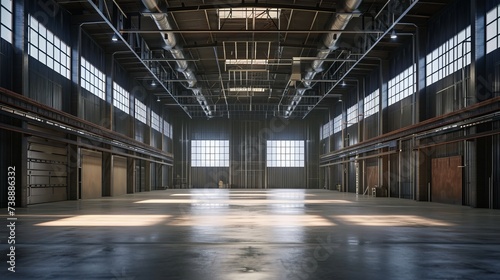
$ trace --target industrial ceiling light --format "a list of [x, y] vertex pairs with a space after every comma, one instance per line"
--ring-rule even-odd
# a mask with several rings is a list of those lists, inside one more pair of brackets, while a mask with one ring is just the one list
[[112, 37], [112, 41], [115, 42], [119, 41], [118, 40], [118, 37], [115, 32]]
[[156, 86], [157, 85], [155, 80], [153, 79], [151, 83], [151, 86]]
[[157, 102], [160, 102], [161, 101], [159, 95], [157, 98]]
[[396, 32], [393, 28], [390, 36], [391, 39], [396, 39], [398, 37]]
[[345, 87], [346, 85], [345, 80], [343, 80], [341, 86]]

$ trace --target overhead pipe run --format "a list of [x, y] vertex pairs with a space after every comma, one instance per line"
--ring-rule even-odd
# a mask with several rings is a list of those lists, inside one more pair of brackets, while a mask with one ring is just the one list
[[[212, 116], [212, 112], [205, 97], [203, 95], [200, 88], [196, 87], [197, 80], [195, 74], [189, 65], [182, 50], [177, 47], [175, 32], [163, 31], [160, 33], [164, 42], [164, 49], [170, 52], [176, 61], [177, 66], [176, 70], [182, 73], [185, 77], [187, 81], [187, 88], [192, 91], [201, 107], [208, 117]], [[155, 22], [159, 30], [173, 30], [165, 12], [162, 12], [158, 5], [158, 0], [142, 0], [145, 7], [151, 12], [150, 16]]]
[[[324, 46], [317, 52], [317, 59], [312, 62], [310, 67], [303, 80], [304, 87], [297, 89], [296, 94], [293, 98], [291, 103], [285, 112], [285, 117], [290, 117], [305, 92], [306, 91], [311, 88], [311, 84], [316, 74], [323, 71], [322, 65], [330, 54], [336, 48], [336, 44], [342, 32], [335, 31], [327, 34], [323, 41]], [[352, 12], [354, 12], [359, 6], [363, 0], [346, 0], [342, 13], [337, 13], [334, 20], [329, 29], [332, 30], [344, 30], [350, 20], [353, 16]]]
[[[146, 62], [142, 58], [122, 36], [115, 26], [101, 10], [94, 2], [94, 0], [87, 0], [87, 2], [97, 13], [103, 20], [112, 30], [115, 35], [119, 38], [119, 40], [123, 42], [130, 52], [132, 54], [136, 57], [149, 73], [153, 75], [159, 81], [160, 81], [156, 75]], [[162, 86], [166, 91], [189, 117], [192, 118], [188, 111], [183, 107], [173, 95], [167, 87], [162, 82]]]

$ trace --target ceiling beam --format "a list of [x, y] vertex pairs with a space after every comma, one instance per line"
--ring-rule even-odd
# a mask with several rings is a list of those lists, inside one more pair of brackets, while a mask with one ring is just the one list
[[326, 33], [337, 32], [347, 34], [382, 34], [386, 31], [376, 30], [346, 30], [336, 29], [314, 30], [303, 29], [289, 30], [263, 29], [247, 30], [209, 30], [205, 29], [201, 30], [190, 29], [180, 30], [171, 30], [149, 29], [139, 30], [127, 29], [123, 29], [118, 31], [122, 34], [132, 33], [145, 34], [158, 34], [162, 32], [167, 32], [187, 34], [201, 34], [205, 33], [224, 34], [251, 34], [255, 33], [264, 34], [287, 33], [300, 34], [321, 34]]
[[[183, 5], [179, 7], [168, 7], [166, 12], [190, 12], [197, 11], [212, 10], [234, 8], [260, 8], [277, 9], [296, 10], [312, 12], [325, 13], [336, 13], [336, 10], [334, 8], [324, 7], [319, 6], [321, 5], [311, 6], [295, 5], [277, 4], [257, 2], [250, 3], [242, 1], [241, 3], [232, 3], [210, 4], [201, 5], [187, 6]], [[348, 13], [350, 14], [361, 15], [361, 12]]]

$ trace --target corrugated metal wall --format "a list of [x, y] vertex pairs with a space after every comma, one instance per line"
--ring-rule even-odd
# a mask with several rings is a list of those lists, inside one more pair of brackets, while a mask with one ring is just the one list
[[[492, 170], [492, 178], [490, 182], [490, 189], [491, 199], [490, 206], [496, 209], [500, 209], [500, 135], [492, 136], [492, 155], [493, 159]], [[494, 129], [500, 129], [500, 121], [498, 121], [493, 124]]]
[[231, 188], [265, 188], [266, 183], [265, 178], [266, 169], [265, 165], [266, 139], [264, 134], [259, 132], [264, 130], [264, 123], [257, 121], [233, 121], [231, 129], [230, 153], [231, 161]]
[[[464, 71], [458, 71], [441, 79], [433, 84], [427, 85], [424, 92], [426, 101], [421, 107], [420, 113], [421, 121], [430, 118], [444, 114], [458, 109], [463, 106], [464, 100], [463, 80], [467, 81], [469, 77], [469, 67], [465, 67]], [[424, 53], [420, 54], [423, 58], [430, 53], [471, 24], [470, 17], [470, 1], [459, 0], [461, 1], [455, 1], [440, 15], [430, 20], [429, 25], [433, 29], [426, 36]], [[463, 42], [460, 46], [465, 43], [470, 49], [470, 43]]]
[[[190, 187], [216, 187], [219, 179], [233, 188], [319, 188], [319, 171], [318, 162], [319, 136], [317, 132], [320, 125], [316, 117], [311, 117], [308, 121], [283, 119], [257, 120], [184, 120], [177, 123], [174, 134], [180, 136], [175, 138], [174, 145], [175, 163], [174, 170], [175, 176], [179, 175], [179, 180], [185, 180]], [[230, 140], [230, 167], [190, 167], [190, 140]], [[305, 140], [306, 166], [282, 168], [274, 167], [266, 167], [266, 140]]]
[[12, 69], [13, 65], [13, 60], [14, 56], [13, 49], [12, 45], [6, 41], [0, 38], [0, 86], [8, 89], [12, 90], [13, 73]]
[[[384, 133], [390, 132], [409, 125], [413, 124], [413, 112], [415, 104], [414, 105], [413, 99], [416, 95], [411, 95], [383, 109], [384, 119], [386, 123], [384, 127]], [[413, 63], [416, 63], [413, 58], [413, 54], [411, 41], [406, 41], [401, 49], [391, 60], [389, 68], [385, 69], [387, 72], [388, 81], [392, 79], [408, 68], [412, 66]]]

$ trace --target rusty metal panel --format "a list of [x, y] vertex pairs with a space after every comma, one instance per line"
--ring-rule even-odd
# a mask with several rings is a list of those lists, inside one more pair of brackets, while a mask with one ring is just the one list
[[452, 157], [436, 158], [432, 159], [432, 180], [431, 187], [432, 201], [436, 202], [452, 204], [462, 204], [462, 156], [454, 156]]

